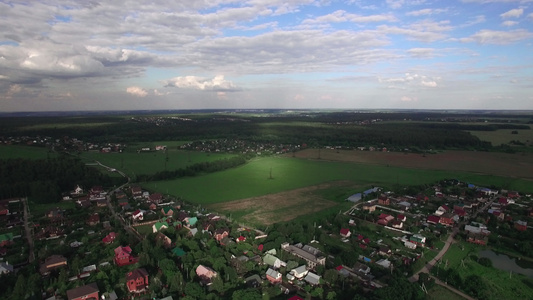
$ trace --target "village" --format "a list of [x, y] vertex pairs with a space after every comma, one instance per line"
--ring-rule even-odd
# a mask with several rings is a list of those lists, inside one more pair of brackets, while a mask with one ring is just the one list
[[[0, 202], [1, 224], [10, 231], [0, 235], [1, 274], [16, 277], [19, 271], [35, 267], [43, 286], [25, 292], [40, 293], [44, 299], [128, 299], [148, 297], [159, 299], [189, 296], [193, 298], [209, 295], [220, 297], [241, 291], [256, 291], [258, 295], [277, 299], [336, 298], [336, 286], [354, 285], [368, 293], [387, 286], [387, 277], [397, 269], [414, 281], [420, 266], [434, 258], [445, 245], [444, 240], [451, 235], [473, 244], [486, 245], [497, 236], [502, 239], [506, 230], [529, 234], [528, 220], [533, 214], [530, 195], [522, 195], [518, 192], [479, 187], [455, 180], [445, 180], [424, 189], [411, 188], [401, 195], [375, 187], [347, 198], [354, 203], [352, 208], [330, 219], [305, 225], [308, 232], [299, 225], [260, 230], [241, 226], [227, 217], [164, 195], [127, 184], [110, 190], [97, 185], [86, 189], [77, 185], [62, 201], [75, 203], [76, 209], [63, 209], [59, 206], [41, 213], [27, 209], [25, 199], [7, 199]], [[500, 228], [495, 234], [491, 227]]]

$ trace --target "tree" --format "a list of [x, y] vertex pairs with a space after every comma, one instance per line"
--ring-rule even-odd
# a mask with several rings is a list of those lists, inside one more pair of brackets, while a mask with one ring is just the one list
[[330, 293], [329, 291], [326, 297], [327, 300], [333, 300], [337, 299], [337, 295], [334, 291], [330, 291]]
[[11, 299], [17, 300], [18, 299], [24, 299], [26, 295], [26, 282], [24, 276], [21, 274], [20, 274], [17, 279], [13, 292], [11, 296]]
[[185, 292], [187, 296], [190, 296], [196, 298], [203, 298], [205, 297], [205, 293], [202, 287], [198, 283], [194, 282], [190, 282], [186, 284], [185, 288]]
[[261, 293], [256, 289], [248, 288], [250, 289], [237, 290], [233, 292], [232, 297], [233, 300], [254, 300], [261, 299]]
[[324, 280], [325, 280], [331, 284], [335, 284], [338, 279], [338, 271], [334, 269], [329, 269], [325, 271], [324, 276]]

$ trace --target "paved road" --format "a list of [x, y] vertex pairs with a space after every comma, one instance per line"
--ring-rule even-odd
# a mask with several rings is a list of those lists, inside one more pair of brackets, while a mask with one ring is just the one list
[[121, 189], [129, 184], [131, 180], [125, 173], [119, 170], [110, 167], [103, 164], [98, 161], [96, 161], [97, 164], [109, 170], [113, 170], [118, 173], [122, 176], [127, 179], [126, 183], [118, 187], [111, 190], [106, 197], [106, 203], [112, 214], [122, 225], [124, 229], [125, 230], [134, 236], [140, 241], [142, 241], [143, 237], [136, 231], [126, 224], [123, 217], [122, 217], [117, 213], [115, 211], [110, 201], [111, 197], [116, 190]]
[[34, 242], [31, 229], [30, 230], [29, 223], [29, 213], [27, 201], [27, 198], [23, 198], [22, 200], [24, 208], [24, 224], [26, 236], [29, 246], [29, 253], [28, 262], [31, 263], [33, 262], [35, 258], [34, 251]]

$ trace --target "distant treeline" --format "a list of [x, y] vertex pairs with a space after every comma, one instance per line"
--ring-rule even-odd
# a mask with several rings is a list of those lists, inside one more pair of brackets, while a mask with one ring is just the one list
[[[66, 118], [12, 118], [0, 119], [4, 136], [29, 135], [51, 136], [55, 138], [70, 136], [85, 141], [123, 143], [177, 140], [236, 139], [268, 143], [307, 144], [312, 147], [319, 146], [344, 146], [348, 147], [373, 146], [412, 148], [453, 148], [487, 150], [492, 148], [490, 143], [482, 141], [465, 131], [491, 131], [501, 129], [530, 129], [526, 123], [531, 115], [495, 115], [485, 116], [477, 114], [396, 112], [392, 113], [322, 112], [302, 112], [295, 114], [266, 115], [259, 117], [243, 114], [184, 115], [185, 119], [168, 116], [133, 116], [127, 117], [109, 116]], [[523, 124], [503, 123], [520, 119]], [[74, 132], [68, 124], [77, 125]], [[492, 123], [479, 123], [481, 119]], [[478, 122], [467, 123], [470, 119]]]
[[100, 172], [94, 168], [88, 167], [78, 159], [67, 157], [58, 157], [60, 158], [38, 160], [20, 159], [16, 159], [0, 160], [0, 198], [27, 197], [38, 203], [52, 203], [61, 200], [63, 192], [73, 190], [77, 184], [86, 189], [90, 188], [94, 185], [107, 185], [114, 182], [114, 179]]
[[135, 181], [142, 182], [154, 181], [167, 180], [174, 179], [184, 177], [190, 177], [204, 174], [208, 173], [212, 173], [236, 167], [245, 164], [247, 160], [247, 156], [239, 156], [231, 158], [219, 160], [210, 162], [204, 162], [198, 163], [182, 168], [176, 170], [166, 171], [162, 171], [151, 175], [143, 174], [137, 176]]

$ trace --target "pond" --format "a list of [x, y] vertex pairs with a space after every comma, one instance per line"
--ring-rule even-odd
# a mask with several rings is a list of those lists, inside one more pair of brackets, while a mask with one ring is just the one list
[[519, 273], [529, 277], [533, 279], [533, 263], [528, 261], [520, 260], [515, 259], [517, 258], [512, 258], [506, 255], [497, 253], [493, 251], [489, 250], [484, 250], [479, 252], [479, 257], [483, 257], [488, 258], [492, 261], [493, 266], [498, 269], [508, 272], [512, 271], [514, 273]]

